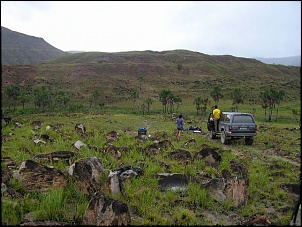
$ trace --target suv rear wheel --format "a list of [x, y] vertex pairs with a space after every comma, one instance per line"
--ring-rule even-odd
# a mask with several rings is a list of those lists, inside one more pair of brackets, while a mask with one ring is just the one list
[[228, 138], [227, 137], [225, 133], [225, 131], [221, 131], [221, 143], [224, 144], [229, 144], [230, 143], [230, 139]]

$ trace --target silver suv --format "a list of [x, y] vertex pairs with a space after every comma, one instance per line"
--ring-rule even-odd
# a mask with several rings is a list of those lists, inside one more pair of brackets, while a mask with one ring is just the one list
[[218, 126], [218, 131], [215, 132], [214, 127], [214, 123], [212, 114], [211, 112], [208, 118], [207, 127], [210, 133], [210, 138], [215, 139], [220, 134], [221, 143], [226, 144], [230, 143], [232, 139], [239, 139], [244, 138], [246, 145], [252, 145], [254, 140], [254, 136], [257, 136], [258, 128], [256, 122], [252, 114], [248, 113], [232, 112], [222, 112], [220, 120]]

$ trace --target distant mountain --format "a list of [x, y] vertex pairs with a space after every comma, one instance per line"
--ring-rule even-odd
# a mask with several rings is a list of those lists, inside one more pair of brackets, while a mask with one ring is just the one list
[[[42, 38], [32, 36], [13, 31], [7, 28], [1, 26], [1, 65], [24, 65], [39, 64], [56, 58], [62, 56], [72, 54], [83, 53], [86, 51], [69, 51], [65, 52], [56, 48], [48, 43]], [[291, 56], [293, 57], [275, 58], [266, 58], [258, 57], [252, 58], [262, 62], [266, 64], [273, 64], [291, 66], [301, 66], [301, 56]]]
[[269, 64], [277, 64], [289, 66], [301, 66], [301, 56], [290, 56], [292, 57], [275, 58], [264, 58], [258, 57], [254, 59], [256, 59], [264, 63]]
[[1, 65], [26, 65], [37, 64], [42, 63], [60, 56], [67, 55], [68, 53], [58, 49], [54, 47], [48, 43], [42, 38], [27, 35], [17, 32], [11, 30], [7, 28], [1, 26]]

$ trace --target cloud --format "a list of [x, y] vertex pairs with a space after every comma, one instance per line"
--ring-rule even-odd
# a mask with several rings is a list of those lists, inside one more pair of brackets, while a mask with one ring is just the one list
[[229, 1], [159, 1], [114, 1], [110, 2], [104, 1], [37, 1], [22, 1], [18, 2], [1, 1], [1, 25], [15, 31], [42, 38], [47, 42], [63, 51], [76, 50], [89, 51], [112, 52], [142, 50], [151, 50], [158, 51], [178, 49], [186, 49], [212, 55], [219, 55], [226, 54], [245, 57], [281, 57], [301, 55], [301, 2], [295, 1], [242, 1], [237, 2]]

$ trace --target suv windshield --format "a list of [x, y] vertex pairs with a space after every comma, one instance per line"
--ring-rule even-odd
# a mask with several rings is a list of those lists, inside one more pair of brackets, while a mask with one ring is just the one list
[[235, 115], [233, 118], [233, 123], [254, 123], [253, 118], [249, 115]]

